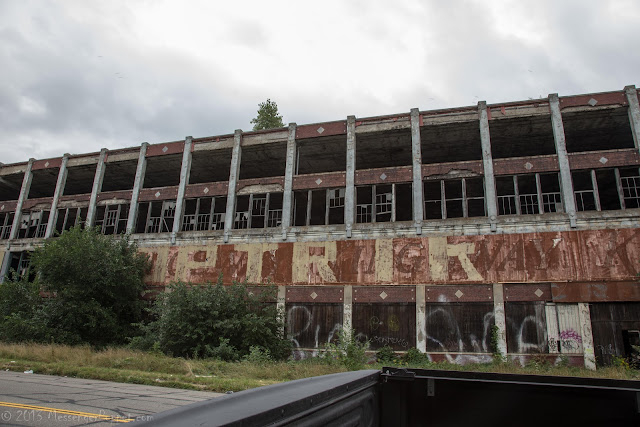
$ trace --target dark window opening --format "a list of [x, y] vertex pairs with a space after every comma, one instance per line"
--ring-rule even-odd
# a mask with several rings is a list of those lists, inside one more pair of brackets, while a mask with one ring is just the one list
[[344, 224], [345, 188], [339, 188], [337, 189], [294, 191], [294, 210], [293, 214], [295, 226], [315, 225]]
[[601, 208], [603, 210], [618, 210], [622, 208], [618, 190], [617, 175], [614, 169], [599, 169], [595, 171], [596, 179]]
[[504, 119], [495, 119], [489, 121], [492, 155], [494, 159], [517, 157], [525, 157], [541, 155], [551, 155], [556, 154], [551, 118], [548, 114], [543, 116], [535, 116]]
[[577, 211], [590, 211], [594, 210], [601, 211], [600, 207], [598, 194], [598, 190], [595, 172], [594, 170], [582, 171], [572, 171], [572, 179]]
[[400, 130], [388, 131], [362, 134], [358, 134], [356, 138], [356, 170], [389, 167], [409, 166], [412, 165], [412, 152], [411, 129], [402, 129]]
[[172, 154], [170, 155], [157, 156], [147, 158], [147, 163], [145, 172], [143, 188], [151, 188], [173, 186], [179, 185], [182, 162], [182, 154]]
[[64, 195], [88, 194], [92, 192], [93, 185], [97, 164], [88, 165], [72, 167], [68, 167], [67, 172], [67, 179], [64, 188]]
[[640, 207], [640, 170], [637, 168], [626, 168], [624, 169], [619, 169], [620, 181], [620, 187], [622, 194], [623, 201], [625, 209], [636, 208]]
[[14, 218], [14, 212], [7, 212], [5, 213], [0, 213], [0, 240], [9, 239], [11, 231]]
[[282, 223], [282, 213], [283, 193], [265, 193], [261, 194], [242, 195], [237, 197], [237, 206], [234, 229], [279, 227]]
[[53, 197], [56, 187], [59, 168], [48, 168], [44, 169], [34, 170], [32, 176], [32, 180], [28, 195], [28, 199], [32, 199], [46, 197]]
[[207, 197], [185, 200], [185, 209], [183, 217], [182, 231], [197, 231], [220, 230], [224, 229], [224, 224], [227, 198], [224, 196]]
[[171, 200], [165, 200], [167, 201], [149, 202], [143, 202], [139, 203], [138, 213], [138, 217], [136, 225], [136, 232], [145, 233], [150, 233], [173, 232], [173, 224], [175, 216], [176, 202]]
[[126, 160], [128, 161], [114, 162], [109, 162], [105, 164], [105, 172], [101, 191], [104, 192], [113, 191], [128, 190], [133, 189], [137, 167], [137, 160]]
[[22, 214], [18, 232], [18, 238], [44, 238], [46, 233], [47, 224], [49, 216], [49, 211], [43, 210], [36, 211], [24, 212]]
[[477, 120], [472, 121], [451, 123], [448, 124], [424, 126], [420, 128], [422, 164], [433, 164], [438, 163], [482, 160], [482, 154], [479, 124]]
[[342, 171], [346, 171], [346, 135], [323, 137], [297, 141], [296, 175]]
[[465, 178], [457, 180], [428, 180], [423, 183], [424, 199], [424, 219], [441, 219], [485, 216], [484, 189], [483, 178]]
[[28, 281], [33, 281], [35, 278], [35, 272], [30, 269], [30, 257], [31, 253], [27, 251], [23, 251], [19, 252], [11, 252], [5, 255], [10, 257], [8, 264], [8, 275], [14, 279], [26, 277]]
[[309, 216], [307, 210], [308, 202], [310, 199], [310, 191], [304, 190], [306, 191], [295, 191], [293, 199], [294, 200], [293, 215], [293, 226], [304, 226], [309, 225], [307, 221]]
[[19, 197], [24, 176], [24, 174], [22, 173], [0, 176], [0, 201], [17, 200]]
[[562, 117], [567, 149], [568, 153], [618, 149], [635, 148], [628, 115], [628, 107], [595, 111], [585, 111], [570, 113], [563, 113]]
[[64, 231], [72, 228], [77, 225], [84, 226], [88, 209], [87, 207], [72, 207], [68, 208], [60, 208], [57, 213], [56, 230], [57, 233], [60, 234]]
[[129, 211], [129, 204], [118, 204], [114, 205], [97, 206], [95, 226], [99, 228], [101, 233], [106, 235], [126, 233], [127, 222]]
[[232, 154], [232, 149], [221, 149], [206, 151], [193, 151], [191, 169], [189, 179], [189, 184], [216, 182], [221, 182], [228, 181], [230, 176], [230, 170]]
[[496, 177], [496, 186], [499, 215], [520, 215], [537, 214], [553, 212], [562, 212], [564, 208], [561, 196], [558, 173], [550, 173], [548, 174], [541, 174], [506, 176]]
[[281, 176], [285, 176], [287, 143], [282, 141], [281, 143], [260, 144], [243, 147], [242, 150], [239, 179], [250, 179]]

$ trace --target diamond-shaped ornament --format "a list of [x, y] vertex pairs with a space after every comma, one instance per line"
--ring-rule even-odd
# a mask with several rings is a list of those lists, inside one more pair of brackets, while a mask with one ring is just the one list
[[538, 288], [534, 293], [539, 299], [543, 294], [543, 291], [542, 290]]
[[166, 146], [164, 146], [162, 150], [163, 153], [166, 153], [168, 151], [168, 147]]
[[316, 292], [315, 292], [314, 292], [310, 294], [311, 297], [314, 301], [318, 296]]
[[596, 105], [598, 101], [596, 99], [592, 98], [588, 101], [588, 103], [591, 107], [592, 105], [592, 107]]
[[321, 134], [323, 133], [325, 129], [323, 127], [319, 127], [317, 130], [318, 133]]
[[208, 187], [205, 187], [203, 191], [206, 195], [209, 191]]
[[322, 182], [323, 181], [319, 178], [315, 181], [317, 185], [320, 185]]
[[161, 194], [159, 191], [155, 193], [155, 197], [158, 198]]
[[455, 294], [455, 295], [458, 299], [462, 297], [464, 294], [461, 290], [457, 290]]
[[604, 157], [602, 157], [599, 159], [600, 163], [605, 164], [609, 161], [608, 160], [607, 158], [603, 156]]
[[50, 163], [48, 161], [43, 165], [46, 167], [48, 167]]
[[2, 205], [0, 208], [0, 210], [4, 210], [5, 209], [5, 205]]
[[379, 296], [384, 300], [389, 295], [385, 293], [387, 292], [382, 291]]
[[387, 175], [384, 173], [383, 173], [380, 175], [380, 179], [384, 181], [385, 179], [386, 181]]
[[524, 169], [530, 170], [533, 166], [530, 162], [526, 162], [528, 163], [525, 163], [524, 167], [526, 168]]

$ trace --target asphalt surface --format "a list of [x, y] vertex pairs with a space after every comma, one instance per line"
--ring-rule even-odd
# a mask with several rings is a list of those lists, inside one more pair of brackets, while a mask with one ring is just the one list
[[154, 414], [177, 407], [217, 397], [221, 393], [204, 392], [149, 386], [53, 376], [0, 371], [0, 426], [75, 426], [114, 425], [140, 420], [152, 420]]

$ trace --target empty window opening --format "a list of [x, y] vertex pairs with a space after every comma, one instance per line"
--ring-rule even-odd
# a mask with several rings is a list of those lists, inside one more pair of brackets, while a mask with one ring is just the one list
[[346, 135], [338, 135], [297, 141], [296, 175], [330, 172], [346, 171]]
[[223, 182], [229, 180], [232, 154], [232, 149], [220, 149], [205, 151], [193, 151], [191, 169], [189, 179], [189, 184], [216, 182]]
[[[411, 184], [387, 184], [383, 185], [362, 186], [356, 188], [357, 205], [356, 206], [356, 223], [384, 222], [392, 222], [406, 220], [411, 220], [412, 215], [411, 200], [412, 197], [410, 189]], [[409, 188], [408, 195], [406, 189], [407, 185]]]
[[496, 177], [496, 185], [499, 215], [518, 215], [537, 214], [563, 211], [563, 205], [560, 190], [559, 178], [557, 173], [551, 173], [549, 174], [539, 174], [506, 176]]
[[182, 161], [182, 154], [170, 154], [172, 155], [157, 156], [147, 158], [147, 163], [145, 173], [143, 188], [151, 188], [171, 186], [179, 186]]
[[138, 219], [137, 223], [136, 232], [152, 233], [171, 232], [173, 231], [173, 223], [175, 216], [176, 202], [171, 200], [165, 200], [167, 201], [147, 202], [141, 202], [139, 205]]
[[475, 121], [451, 123], [448, 124], [424, 126], [420, 128], [422, 163], [425, 164], [481, 160], [482, 156], [479, 123]]
[[126, 160], [128, 161], [112, 162], [105, 163], [105, 172], [101, 192], [113, 191], [129, 190], [133, 189], [137, 167], [137, 160]]
[[45, 169], [33, 170], [32, 180], [28, 195], [29, 199], [48, 197], [53, 197], [57, 183], [57, 179], [59, 168], [49, 168]]
[[242, 148], [241, 162], [239, 175], [239, 179], [250, 179], [268, 177], [285, 176], [287, 142], [281, 142], [282, 143], [260, 144], [247, 146]]
[[395, 221], [409, 221], [413, 220], [413, 192], [411, 183], [405, 183], [401, 184], [395, 184]]
[[567, 149], [568, 153], [579, 152], [634, 148], [634, 143], [628, 115], [628, 107], [613, 109], [564, 113], [562, 117]]
[[294, 225], [298, 226], [315, 225], [344, 224], [345, 191], [344, 187], [339, 189], [314, 190], [294, 191]]
[[401, 129], [399, 130], [362, 134], [358, 134], [356, 138], [356, 170], [389, 167], [409, 166], [412, 165], [412, 154], [411, 129]]
[[489, 125], [490, 129], [491, 147], [492, 155], [494, 159], [517, 157], [523, 157], [541, 155], [552, 155], [556, 153], [551, 119], [549, 115], [537, 116], [490, 120]]
[[17, 200], [19, 197], [24, 176], [24, 174], [22, 173], [0, 176], [0, 201]]
[[114, 205], [97, 206], [95, 226], [99, 228], [101, 233], [106, 235], [126, 233], [127, 222], [129, 210], [129, 204], [118, 204]]
[[640, 207], [640, 170], [637, 168], [627, 168], [623, 169], [619, 169], [620, 188], [622, 196], [622, 202], [625, 209], [636, 208]]
[[14, 212], [8, 212], [4, 213], [0, 213], [0, 240], [9, 239], [11, 231], [13, 221], [14, 217]]
[[595, 171], [596, 176], [596, 180], [601, 209], [604, 210], [618, 210], [622, 208], [621, 198], [619, 194], [618, 177], [619, 174], [616, 169], [599, 169]]
[[600, 211], [601, 209], [598, 194], [598, 189], [595, 170], [581, 170], [579, 171], [572, 171], [572, 179], [574, 192], [576, 203], [576, 209], [579, 211]]
[[227, 196], [220, 196], [218, 197], [205, 197], [185, 200], [185, 211], [183, 218], [182, 231], [197, 231], [220, 230], [224, 229], [224, 225]]
[[282, 213], [283, 193], [266, 193], [264, 194], [255, 194], [238, 196], [237, 201], [237, 206], [235, 228], [264, 228], [281, 226], [282, 222]]
[[46, 229], [49, 216], [49, 211], [45, 210], [39, 210], [37, 211], [23, 212], [21, 217], [20, 228], [18, 231], [18, 238], [44, 238], [46, 233]]
[[71, 207], [67, 208], [62, 208], [58, 209], [57, 215], [56, 226], [56, 231], [59, 235], [64, 231], [72, 228], [77, 225], [83, 226], [85, 222], [88, 209], [87, 207]]
[[425, 181], [423, 186], [424, 196], [424, 219], [441, 219], [482, 216], [486, 215], [485, 209], [483, 179], [479, 178], [465, 178], [457, 180], [429, 180]]
[[67, 179], [64, 188], [64, 195], [88, 194], [92, 192], [93, 185], [97, 164], [93, 164], [91, 165], [87, 165], [72, 167], [68, 167], [67, 172]]
[[10, 257], [8, 264], [8, 273], [10, 277], [17, 278], [24, 278], [26, 277], [29, 281], [33, 281], [35, 278], [35, 272], [30, 271], [30, 257], [31, 253], [27, 251], [23, 251], [19, 252], [11, 252], [5, 255]]

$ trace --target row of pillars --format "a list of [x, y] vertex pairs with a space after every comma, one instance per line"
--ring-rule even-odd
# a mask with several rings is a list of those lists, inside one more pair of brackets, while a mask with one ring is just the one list
[[[580, 326], [580, 332], [582, 340], [584, 365], [586, 369], [595, 370], [596, 364], [591, 323], [590, 311], [588, 303], [577, 303]], [[495, 283], [493, 287], [494, 321], [497, 328], [497, 350], [501, 357], [506, 358], [507, 354], [506, 321], [505, 312], [504, 290], [502, 283]], [[416, 348], [423, 353], [427, 352], [426, 307], [426, 285], [416, 285]], [[349, 337], [353, 329], [352, 325], [353, 291], [351, 285], [345, 285], [343, 289], [343, 328]], [[286, 286], [278, 286], [277, 305], [278, 313], [285, 313]], [[281, 320], [285, 324], [284, 316]]]
[[[558, 94], [550, 94], [549, 99], [553, 132], [560, 173], [561, 189], [566, 213], [569, 217], [571, 227], [576, 227], [576, 208]], [[488, 116], [486, 102], [482, 101], [478, 103], [480, 133], [485, 183], [485, 198], [491, 230], [496, 232], [498, 212]], [[420, 112], [415, 107], [410, 113], [413, 166], [413, 217], [417, 235], [422, 234], [423, 209], [421, 137], [420, 132]], [[347, 122], [345, 206], [344, 217], [346, 237], [350, 239], [355, 219], [356, 196], [355, 191], [356, 147], [355, 116], [348, 116]], [[295, 136], [297, 124], [291, 123], [288, 129], [283, 201], [282, 240], [286, 239], [291, 223], [294, 166], [297, 148]], [[236, 189], [239, 177], [242, 149], [242, 130], [235, 130], [228, 187], [224, 241], [228, 243], [234, 222], [236, 202]], [[189, 180], [192, 158], [193, 137], [187, 137], [184, 145], [175, 215], [171, 240], [173, 244], [182, 222], [185, 191]], [[137, 213], [139, 194], [143, 185], [147, 159], [146, 154], [148, 143], [143, 143], [140, 149], [127, 225], [127, 233], [134, 232]], [[98, 195], [101, 191], [105, 170], [107, 149], [101, 149], [93, 183], [86, 221], [88, 227], [94, 224]], [[45, 238], [51, 237], [55, 227], [58, 203], [66, 182], [69, 154], [65, 154], [62, 159], [46, 231]], [[628, 102], [630, 123], [636, 148], [640, 148], [640, 108], [635, 86], [627, 86], [624, 90]], [[28, 197], [32, 176], [33, 159], [29, 159], [24, 177], [9, 240], [16, 239], [23, 203]]]

